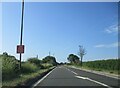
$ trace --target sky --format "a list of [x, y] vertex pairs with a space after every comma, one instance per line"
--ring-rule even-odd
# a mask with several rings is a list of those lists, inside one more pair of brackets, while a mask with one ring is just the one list
[[[78, 53], [79, 47], [77, 46], [81, 45], [85, 47], [87, 53], [86, 54], [83, 59], [83, 61], [99, 60], [106, 59], [117, 58], [118, 56], [118, 45], [119, 47], [118, 40], [118, 3], [116, 2], [26, 2], [25, 5], [24, 16], [23, 43], [25, 46], [25, 52], [22, 56], [22, 60], [24, 61], [28, 59], [30, 57], [35, 57], [38, 55], [40, 60], [41, 59], [50, 54], [56, 57], [57, 62], [67, 62], [67, 59], [68, 55], [72, 53], [77, 55]], [[8, 54], [16, 56], [17, 59], [19, 59], [19, 54], [16, 53], [16, 46], [19, 45], [20, 39], [20, 34], [21, 12], [21, 3], [19, 2], [5, 2], [3, 3], [2, 4], [2, 16], [2, 42], [1, 44], [2, 48], [0, 51], [0, 53], [7, 52], [8, 52]]]

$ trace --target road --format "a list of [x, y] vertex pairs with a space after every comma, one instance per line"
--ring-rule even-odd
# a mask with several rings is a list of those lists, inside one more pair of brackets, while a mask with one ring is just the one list
[[34, 86], [37, 86], [37, 88], [43, 88], [41, 87], [47, 88], [51, 87], [51, 88], [55, 87], [55, 88], [59, 86], [59, 87], [63, 88], [67, 87], [68, 88], [74, 87], [72, 88], [79, 87], [77, 88], [86, 87], [93, 88], [93, 87], [97, 88], [95, 87], [104, 88], [119, 88], [118, 85], [118, 79], [112, 78], [105, 76], [100, 75], [88, 72], [81, 70], [80, 70], [73, 68], [62, 66], [58, 66], [60, 67], [57, 67], [46, 75], [46, 76], [39, 80]]

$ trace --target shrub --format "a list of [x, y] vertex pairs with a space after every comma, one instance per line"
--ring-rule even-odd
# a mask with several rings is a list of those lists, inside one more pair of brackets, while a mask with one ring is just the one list
[[40, 63], [42, 63], [42, 61], [36, 58], [29, 58], [28, 61], [29, 62], [36, 65], [38, 68], [43, 69], [44, 69], [44, 66]]
[[9, 79], [13, 78], [17, 76], [19, 71], [17, 70], [19, 70], [19, 66], [18, 62], [14, 56], [11, 56], [9, 55], [4, 54], [0, 56], [0, 59], [2, 59], [2, 78], [3, 80], [8, 79]]
[[47, 68], [49, 68], [53, 66], [54, 65], [47, 63], [45, 63], [41, 65], [46, 69]]
[[26, 62], [27, 63], [23, 63], [21, 67], [21, 72], [24, 73], [29, 73], [37, 71], [39, 69], [36, 65], [32, 63]]
[[28, 62], [33, 63], [38, 66], [40, 66], [41, 61], [39, 59], [35, 58], [30, 58], [29, 57]]

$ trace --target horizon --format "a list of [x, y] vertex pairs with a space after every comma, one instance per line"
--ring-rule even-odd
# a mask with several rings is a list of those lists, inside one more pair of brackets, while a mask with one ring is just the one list
[[[118, 48], [120, 44], [118, 40], [118, 3], [116, 2], [90, 2], [92, 3], [87, 2], [83, 3], [84, 2], [75, 2], [77, 3], [71, 2], [72, 3], [66, 2], [50, 2], [52, 3], [44, 2], [46, 3], [40, 2], [25, 2], [24, 19], [23, 40], [23, 45], [25, 45], [25, 52], [22, 58], [22, 61], [24, 61], [31, 57], [35, 57], [38, 55], [40, 60], [41, 59], [49, 55], [49, 52], [51, 52], [51, 55], [56, 57], [58, 63], [59, 62], [68, 62], [67, 59], [68, 55], [72, 53], [77, 55], [79, 49], [78, 45], [83, 45], [85, 48], [87, 52], [88, 53], [84, 56], [83, 61], [102, 60], [107, 58], [111, 59], [115, 59], [118, 58]], [[9, 54], [15, 56], [19, 61], [19, 54], [16, 53], [16, 46], [19, 45], [20, 36], [21, 8], [21, 3], [19, 2], [14, 2], [8, 3], [4, 2], [3, 4], [2, 2], [2, 29], [2, 49], [0, 53], [6, 52]]]

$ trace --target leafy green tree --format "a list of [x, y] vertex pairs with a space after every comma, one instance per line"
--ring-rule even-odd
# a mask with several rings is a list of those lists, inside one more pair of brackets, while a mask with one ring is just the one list
[[70, 63], [79, 63], [79, 57], [73, 54], [70, 54], [67, 59]]
[[42, 62], [45, 63], [49, 63], [53, 65], [57, 65], [56, 58], [52, 56], [45, 56], [47, 57], [43, 58]]

